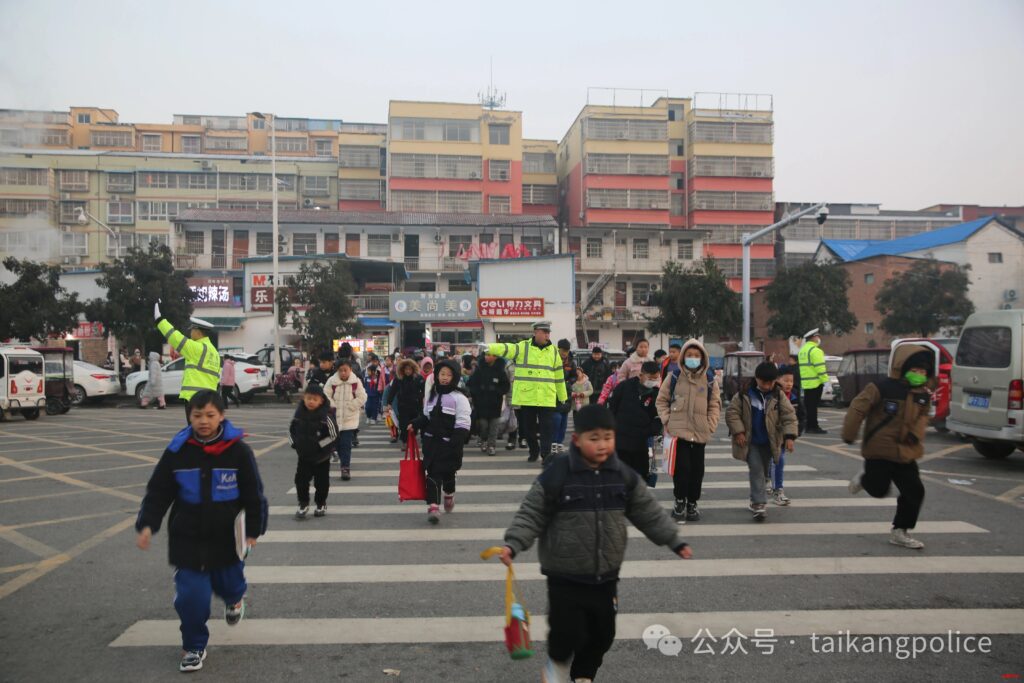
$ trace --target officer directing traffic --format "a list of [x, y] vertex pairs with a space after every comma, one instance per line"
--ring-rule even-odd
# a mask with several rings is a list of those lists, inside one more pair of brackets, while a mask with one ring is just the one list
[[154, 306], [154, 317], [157, 322], [157, 327], [172, 348], [186, 360], [179, 397], [186, 407], [186, 421], [188, 422], [188, 401], [196, 392], [206, 389], [217, 391], [221, 372], [221, 361], [219, 353], [208, 336], [214, 328], [213, 324], [197, 317], [190, 317], [190, 338], [185, 337], [182, 333], [175, 329], [171, 323], [162, 317], [158, 302]]
[[798, 360], [800, 372], [801, 386], [804, 394], [807, 419], [807, 426], [805, 432], [809, 434], [828, 434], [820, 426], [818, 420], [818, 409], [825, 384], [829, 382], [824, 353], [820, 346], [822, 340], [817, 327], [804, 334], [804, 343], [798, 352]]

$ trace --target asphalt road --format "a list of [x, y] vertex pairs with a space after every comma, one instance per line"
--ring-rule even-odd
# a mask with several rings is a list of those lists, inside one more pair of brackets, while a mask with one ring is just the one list
[[[927, 494], [917, 535], [927, 546], [919, 552], [886, 543], [895, 500], [849, 496], [844, 483], [862, 466], [857, 450], [840, 444], [835, 434], [841, 412], [824, 410], [829, 436], [802, 438], [787, 463], [788, 509], [770, 505], [766, 524], [753, 523], [746, 509], [745, 469], [730, 457], [722, 426], [708, 450], [703, 520], [682, 528], [691, 537], [696, 559], [683, 562], [639, 536], [631, 540], [620, 588], [618, 638], [598, 676], [605, 681], [753, 680], [920, 680], [993, 681], [1024, 675], [1024, 453], [989, 462], [954, 437], [930, 432], [923, 469]], [[292, 408], [264, 401], [229, 412], [256, 452], [272, 508], [270, 530], [247, 563], [249, 612], [242, 624], [228, 630], [215, 603], [209, 657], [199, 676], [221, 680], [476, 681], [536, 681], [544, 658], [546, 594], [532, 549], [517, 561], [523, 603], [534, 613], [535, 658], [513, 663], [502, 645], [503, 567], [479, 561], [478, 552], [497, 542], [536, 471], [519, 449], [490, 458], [469, 446], [455, 509], [436, 529], [427, 525], [422, 504], [396, 501], [397, 449], [388, 444], [383, 425], [364, 428], [354, 456], [352, 482], [333, 481], [326, 519], [294, 520], [294, 455], [284, 438]], [[180, 679], [178, 633], [164, 534], [158, 534], [149, 553], [135, 549], [132, 525], [150, 470], [171, 436], [183, 425], [181, 407], [155, 412], [106, 404], [29, 422], [15, 416], [0, 424], [0, 632], [3, 645], [2, 681], [155, 681]], [[947, 630], [960, 631], [960, 653], [925, 652], [904, 658], [897, 637], [926, 636], [915, 644], [948, 649]], [[849, 642], [865, 650], [865, 641], [830, 638], [844, 632], [893, 636], [874, 645], [894, 652], [848, 653]], [[980, 645], [965, 636], [990, 636], [989, 653], [962, 652]], [[655, 491], [667, 507], [672, 487], [664, 474]]]

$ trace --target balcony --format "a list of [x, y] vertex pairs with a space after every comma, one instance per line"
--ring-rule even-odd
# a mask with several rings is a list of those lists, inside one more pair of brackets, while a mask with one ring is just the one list
[[358, 294], [349, 296], [351, 302], [356, 311], [362, 313], [386, 313], [389, 309], [389, 296], [386, 294]]
[[587, 311], [583, 317], [589, 321], [619, 322], [624, 321], [646, 321], [656, 316], [660, 310], [655, 306], [637, 306], [613, 307], [594, 304]]
[[685, 266], [691, 262], [671, 258], [666, 254], [653, 254], [648, 258], [644, 259], [632, 257], [623, 252], [613, 255], [609, 255], [602, 258], [588, 258], [584, 256], [577, 256], [576, 263], [576, 272], [604, 272], [613, 271], [620, 274], [660, 274], [667, 263], [674, 260]]

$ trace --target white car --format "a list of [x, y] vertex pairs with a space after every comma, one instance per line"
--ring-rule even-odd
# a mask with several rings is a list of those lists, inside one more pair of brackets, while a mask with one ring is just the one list
[[86, 362], [74, 360], [73, 376], [74, 386], [71, 398], [72, 405], [78, 406], [88, 399], [101, 399], [108, 396], [120, 395], [121, 387], [115, 372]]
[[839, 393], [838, 371], [843, 358], [839, 356], [825, 356], [826, 368], [829, 380], [823, 387], [821, 402], [833, 406], [837, 405], [836, 398]]
[[[248, 363], [231, 356], [236, 360], [236, 391], [241, 401], [249, 401], [256, 392], [268, 391], [270, 384], [270, 370], [265, 366]], [[162, 367], [163, 379], [163, 388], [165, 396], [177, 396], [181, 388], [185, 362], [185, 358], [178, 358]], [[148, 371], [140, 371], [128, 375], [126, 379], [126, 390], [129, 395], [133, 395], [141, 402], [142, 394], [148, 381]]]

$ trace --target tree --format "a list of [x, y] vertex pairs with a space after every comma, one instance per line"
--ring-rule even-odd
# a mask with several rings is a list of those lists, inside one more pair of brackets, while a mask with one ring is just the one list
[[883, 317], [880, 326], [890, 334], [913, 334], [927, 338], [944, 327], [959, 327], [974, 310], [974, 305], [967, 297], [969, 279], [965, 269], [955, 265], [943, 267], [933, 260], [923, 260], [917, 262], [908, 270], [885, 281], [876, 296], [875, 308]]
[[858, 323], [857, 318], [850, 312], [847, 290], [850, 286], [849, 274], [838, 265], [821, 265], [809, 262], [796, 267], [782, 270], [766, 288], [766, 303], [771, 315], [768, 321], [768, 331], [771, 336], [780, 337], [800, 336], [810, 329], [820, 327], [832, 334], [843, 334], [855, 328]]
[[191, 271], [175, 270], [170, 249], [166, 246], [151, 243], [147, 251], [132, 247], [124, 257], [100, 265], [101, 276], [96, 279], [97, 284], [107, 291], [106, 298], [89, 300], [85, 311], [90, 320], [102, 322], [109, 333], [113, 333], [121, 342], [137, 348], [148, 349], [160, 348], [164, 340], [156, 328], [153, 316], [153, 305], [159, 300], [162, 315], [178, 327], [184, 326], [192, 312], [195, 295], [188, 286], [186, 279], [192, 275]]
[[0, 285], [0, 339], [12, 339], [25, 340], [61, 336], [77, 326], [79, 314], [83, 311], [83, 304], [79, 302], [77, 293], [69, 294], [60, 284], [61, 270], [59, 266], [50, 265], [9, 257], [3, 260], [3, 266], [18, 278], [12, 285]]
[[663, 269], [660, 290], [652, 296], [652, 303], [660, 308], [657, 315], [651, 319], [650, 330], [657, 334], [673, 334], [682, 337], [698, 337], [706, 335], [728, 335], [736, 332], [742, 322], [739, 296], [730, 289], [726, 278], [712, 258], [708, 258], [688, 269], [671, 260]]
[[334, 339], [358, 333], [361, 327], [356, 318], [356, 311], [350, 297], [354, 290], [354, 282], [347, 263], [340, 260], [333, 260], [328, 263], [315, 262], [302, 264], [298, 273], [287, 278], [277, 292], [279, 323], [283, 326], [290, 314], [292, 328], [314, 349], [330, 349]]

